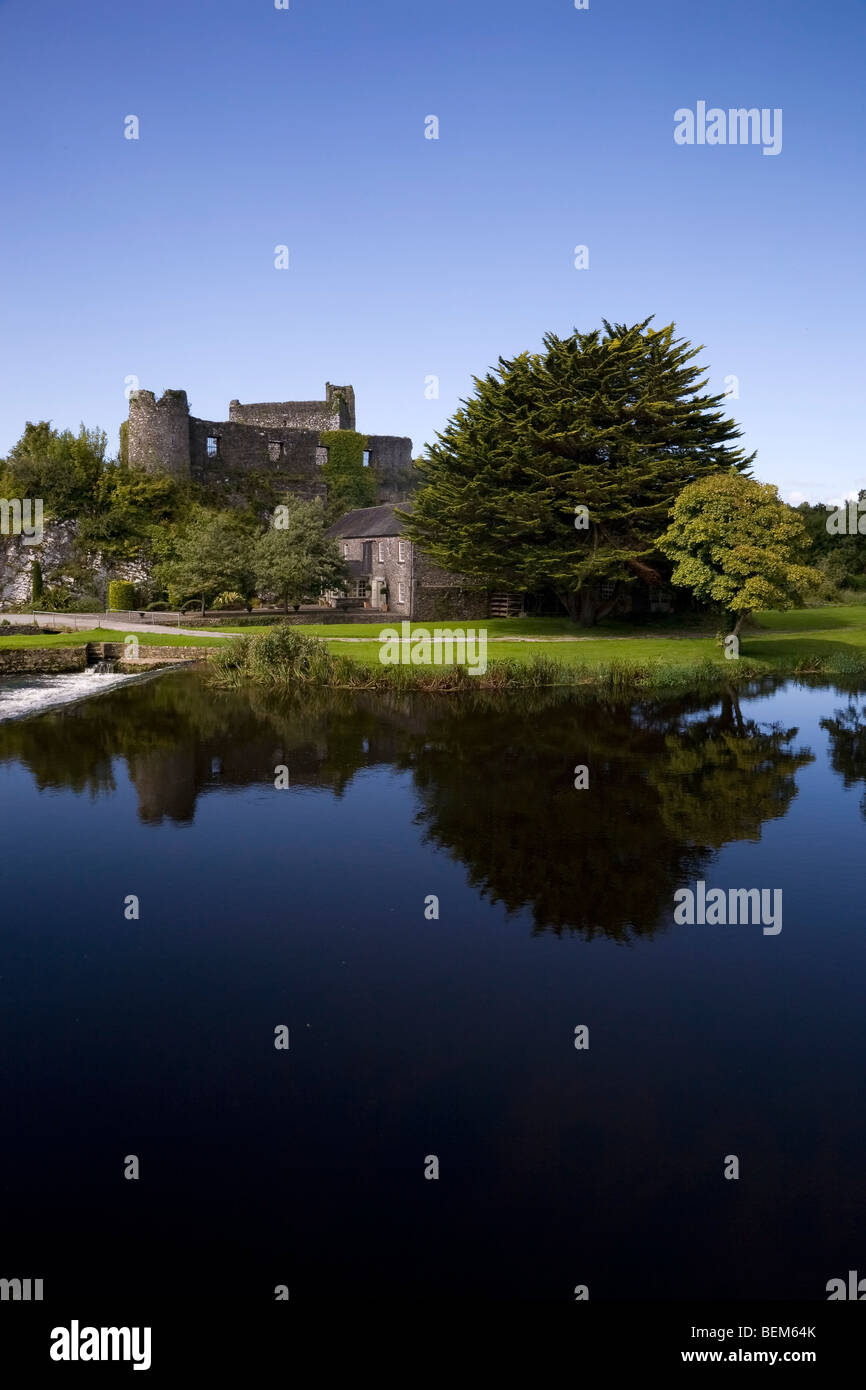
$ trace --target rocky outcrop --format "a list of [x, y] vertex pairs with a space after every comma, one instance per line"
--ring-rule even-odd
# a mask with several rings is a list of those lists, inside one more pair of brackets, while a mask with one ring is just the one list
[[[44, 584], [57, 583], [74, 591], [81, 586], [75, 573], [80, 564], [80, 557], [76, 552], [77, 521], [49, 521], [44, 524], [43, 540], [37, 545], [26, 545], [24, 536], [0, 536], [0, 608], [28, 604], [32, 594], [32, 566], [37, 559], [40, 563]], [[107, 591], [108, 578], [125, 579], [138, 585], [148, 582], [147, 568], [138, 561], [113, 566], [110, 572], [97, 553], [91, 559], [90, 565], [94, 582], [88, 591], [103, 597]]]

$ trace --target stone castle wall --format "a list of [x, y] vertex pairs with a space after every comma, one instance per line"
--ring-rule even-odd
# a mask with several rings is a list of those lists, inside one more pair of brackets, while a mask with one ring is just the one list
[[[178, 390], [166, 391], [158, 401], [152, 391], [140, 390], [130, 394], [128, 452], [130, 467], [148, 472], [164, 472], [180, 480], [192, 479], [206, 487], [210, 479], [219, 484], [229, 481], [231, 474], [261, 472], [272, 482], [284, 483], [287, 490], [305, 498], [326, 497], [326, 486], [321, 472], [325, 454], [319, 441], [323, 432], [355, 429], [355, 401], [353, 387], [327, 384], [325, 401], [252, 403], [230, 402], [229, 421], [212, 421], [190, 416], [186, 392]], [[407, 437], [368, 435], [371, 471], [376, 478], [381, 503], [407, 499], [412, 477], [412, 441]]]

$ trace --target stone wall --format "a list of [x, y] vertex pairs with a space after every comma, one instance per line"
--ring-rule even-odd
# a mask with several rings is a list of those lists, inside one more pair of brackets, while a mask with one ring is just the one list
[[[319, 437], [317, 431], [252, 426], [234, 422], [205, 421], [194, 417], [190, 419], [190, 452], [192, 477], [201, 484], [207, 484], [209, 480], [230, 482], [232, 473], [247, 474], [258, 471], [277, 487], [309, 499], [326, 496], [326, 485], [315, 456]], [[217, 438], [219, 454], [210, 457], [207, 451], [207, 438]]]
[[431, 587], [419, 585], [415, 589], [412, 618], [416, 622], [446, 622], [471, 620], [483, 622], [487, 619], [487, 589], [476, 589], [449, 587]]
[[0, 675], [25, 674], [53, 674], [83, 671], [87, 664], [86, 646], [78, 646], [39, 648], [0, 648]]
[[[140, 643], [138, 650], [140, 662], [145, 663], [152, 661], [169, 662], [197, 661], [206, 660], [212, 648], [208, 647], [194, 646], [155, 645]], [[124, 642], [88, 643], [89, 651], [101, 659], [124, 661], [132, 670], [135, 666], [135, 662], [127, 659], [127, 651]]]
[[183, 626], [204, 629], [219, 624], [230, 623], [231, 627], [292, 625], [331, 624], [375, 621], [376, 615], [367, 610], [348, 611], [332, 608], [302, 610], [297, 613], [291, 611], [287, 614], [256, 610], [250, 615], [222, 611], [219, 616], [183, 618]]
[[374, 435], [367, 435], [370, 457], [370, 468], [378, 485], [378, 503], [398, 503], [407, 501], [417, 480], [412, 457], [412, 438]]
[[486, 586], [460, 573], [448, 570], [438, 565], [420, 550], [414, 548], [414, 568], [413, 619], [420, 621], [458, 619], [482, 619], [487, 616], [488, 595]]
[[276, 429], [283, 428], [322, 431], [355, 429], [355, 400], [353, 386], [336, 386], [326, 382], [326, 399], [322, 401], [265, 402], [245, 404], [233, 399], [229, 407], [229, 421]]

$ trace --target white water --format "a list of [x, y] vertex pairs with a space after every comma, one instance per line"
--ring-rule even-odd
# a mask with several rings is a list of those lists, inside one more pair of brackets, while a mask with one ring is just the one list
[[83, 699], [102, 694], [127, 682], [141, 679], [140, 675], [106, 674], [96, 673], [94, 667], [84, 671], [68, 674], [8, 677], [0, 681], [0, 722], [33, 715]]

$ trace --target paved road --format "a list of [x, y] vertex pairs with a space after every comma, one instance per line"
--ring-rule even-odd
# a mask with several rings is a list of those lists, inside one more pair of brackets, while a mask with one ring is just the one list
[[41, 627], [58, 627], [84, 631], [100, 628], [129, 632], [142, 632], [202, 637], [206, 635], [218, 638], [230, 638], [236, 634], [205, 628], [190, 629], [173, 625], [154, 623], [136, 620], [104, 613], [84, 614], [77, 613], [45, 614], [8, 613], [0, 615], [0, 622], [4, 619], [11, 624], [28, 625], [38, 622]]

